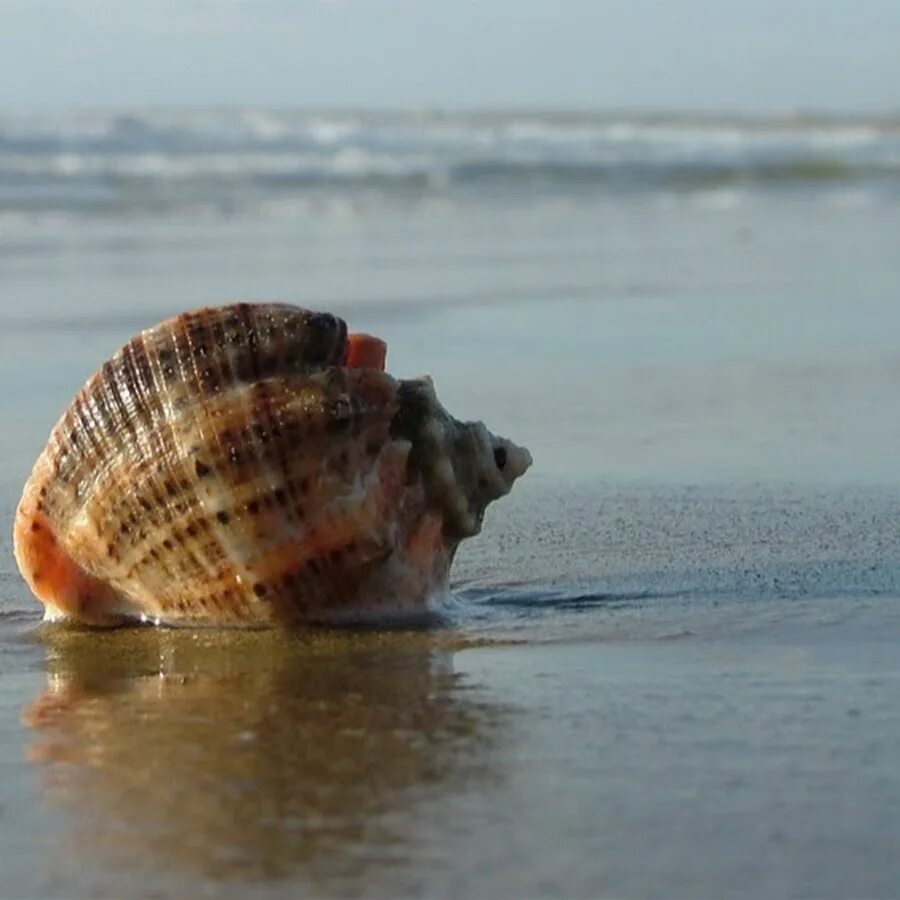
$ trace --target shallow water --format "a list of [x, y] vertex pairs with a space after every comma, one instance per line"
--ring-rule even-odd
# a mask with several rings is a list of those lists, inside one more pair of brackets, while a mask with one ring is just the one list
[[476, 647], [442, 633], [342, 635], [198, 634], [149, 629], [104, 635], [56, 632], [39, 639], [48, 674], [16, 679], [26, 698], [20, 728], [8, 728], [7, 742], [24, 753], [3, 768], [29, 768], [28, 786], [4, 779], [4, 808], [18, 807], [3, 856], [6, 881], [43, 896], [245, 894], [251, 886], [256, 894], [487, 896], [658, 896], [662, 887], [678, 896], [890, 896], [896, 883], [896, 756], [898, 667], [892, 639], [843, 632], [831, 622], [794, 630], [791, 636], [692, 640], [583, 640]]
[[[0, 230], [0, 378], [5, 425], [0, 434], [3, 563], [0, 569], [0, 877], [4, 896], [539, 896], [893, 897], [899, 892], [900, 607], [898, 306], [900, 216], [890, 183], [661, 185], [635, 194], [605, 191], [601, 183], [534, 190], [522, 179], [465, 193], [308, 196], [290, 209], [191, 210], [19, 211]], [[489, 511], [483, 535], [463, 547], [454, 570], [454, 592], [430, 628], [305, 633], [186, 631], [146, 628], [104, 632], [43, 626], [10, 557], [10, 517], [26, 472], [58, 413], [97, 363], [133, 332], [173, 310], [234, 297], [282, 298], [335, 310], [389, 340], [389, 367], [400, 376], [430, 371], [447, 406], [531, 447], [536, 464], [512, 495]]]

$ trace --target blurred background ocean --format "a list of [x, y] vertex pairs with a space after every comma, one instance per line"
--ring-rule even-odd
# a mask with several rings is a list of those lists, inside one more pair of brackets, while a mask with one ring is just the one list
[[[167, 0], [149, 5], [93, 0], [0, 0], [0, 495], [5, 511], [0, 646], [0, 882], [15, 896], [361, 895], [376, 896], [897, 897], [900, 782], [897, 778], [900, 509], [900, 12], [889, 0], [682, 0], [666, 4], [610, 0], [488, 0], [457, 5], [398, 0]], [[400, 377], [429, 372], [446, 407], [530, 447], [536, 464], [457, 559], [447, 631], [331, 637], [195, 635], [149, 630], [100, 635], [38, 630], [36, 605], [13, 567], [8, 534], [21, 485], [53, 422], [86, 377], [131, 334], [185, 308], [237, 299], [278, 299], [335, 312], [388, 340], [388, 368]]]
[[333, 206], [396, 201], [447, 203], [553, 197], [596, 201], [604, 196], [733, 188], [797, 190], [805, 187], [896, 200], [900, 173], [900, 117], [801, 115], [761, 116], [513, 111], [388, 113], [348, 111], [289, 112], [263, 109], [213, 110], [196, 109], [7, 118], [0, 120], [0, 196], [8, 228], [27, 215], [133, 218], [141, 215], [276, 216], [307, 211], [318, 201], [326, 211]]
[[[900, 120], [886, 116], [527, 112], [296, 112], [251, 108], [134, 111], [0, 116], [0, 264], [3, 279], [1, 372], [14, 384], [38, 331], [44, 334], [40, 355], [54, 362], [30, 373], [30, 391], [9, 391], [12, 416], [39, 415], [43, 427], [96, 362], [133, 331], [181, 309], [238, 298], [278, 298], [345, 314], [358, 327], [381, 328], [390, 342], [392, 367], [405, 375], [431, 370], [464, 413], [497, 421], [534, 446], [542, 462], [535, 474], [668, 480], [739, 478], [895, 482], [900, 476], [894, 447], [900, 425], [886, 411], [899, 385], [896, 348], [900, 177]], [[43, 429], [24, 419], [5, 448], [21, 472], [43, 439]], [[41, 382], [54, 392], [46, 404], [33, 398]]]

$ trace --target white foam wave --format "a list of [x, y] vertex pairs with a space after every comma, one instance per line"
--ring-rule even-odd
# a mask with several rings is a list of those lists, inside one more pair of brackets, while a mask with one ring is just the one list
[[166, 111], [0, 120], [0, 196], [5, 203], [77, 210], [79, 203], [122, 205], [164, 202], [216, 205], [222, 198], [235, 203], [234, 191], [253, 192], [255, 204], [284, 194], [316, 186], [329, 189], [375, 183], [382, 192], [414, 184], [422, 194], [490, 184], [560, 194], [617, 190], [696, 191], [698, 204], [719, 208], [741, 202], [748, 185], [804, 182], [813, 186], [900, 178], [900, 122], [871, 120], [821, 121], [706, 119], [699, 118], [512, 114], [413, 114], [309, 113], [246, 109], [235, 111]]

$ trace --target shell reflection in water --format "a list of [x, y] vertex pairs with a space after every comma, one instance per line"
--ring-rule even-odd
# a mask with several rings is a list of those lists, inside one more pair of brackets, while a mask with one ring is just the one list
[[[403, 858], [414, 856], [415, 837], [422, 829], [420, 805], [497, 777], [491, 762], [505, 714], [462, 688], [452, 670], [451, 636], [447, 632], [325, 633], [308, 635], [276, 631], [189, 632], [153, 629], [95, 632], [53, 629], [48, 633], [49, 687], [22, 714], [31, 734], [28, 756], [39, 769], [42, 793], [52, 807], [63, 807], [61, 846], [47, 855], [65, 869], [67, 858], [78, 872], [92, 857], [103, 866], [152, 876], [153, 896], [177, 895], [193, 877], [236, 884], [281, 882], [286, 878], [316, 894], [323, 889], [350, 894], [380, 860], [397, 869], [388, 878], [403, 878]], [[406, 894], [416, 886], [397, 882]]]

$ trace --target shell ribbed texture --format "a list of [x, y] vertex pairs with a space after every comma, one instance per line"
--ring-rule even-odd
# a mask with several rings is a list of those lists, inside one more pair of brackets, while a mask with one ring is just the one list
[[36, 594], [54, 611], [90, 622], [141, 615], [166, 621], [263, 621], [309, 618], [350, 598], [368, 566], [386, 558], [397, 539], [398, 516], [410, 512], [403, 492], [407, 446], [390, 438], [390, 424], [397, 410], [397, 383], [382, 371], [344, 367], [347, 328], [341, 319], [285, 305], [239, 304], [184, 314], [150, 329], [130, 341], [89, 380], [57, 423], [25, 489], [16, 522], [16, 552], [20, 567]]

